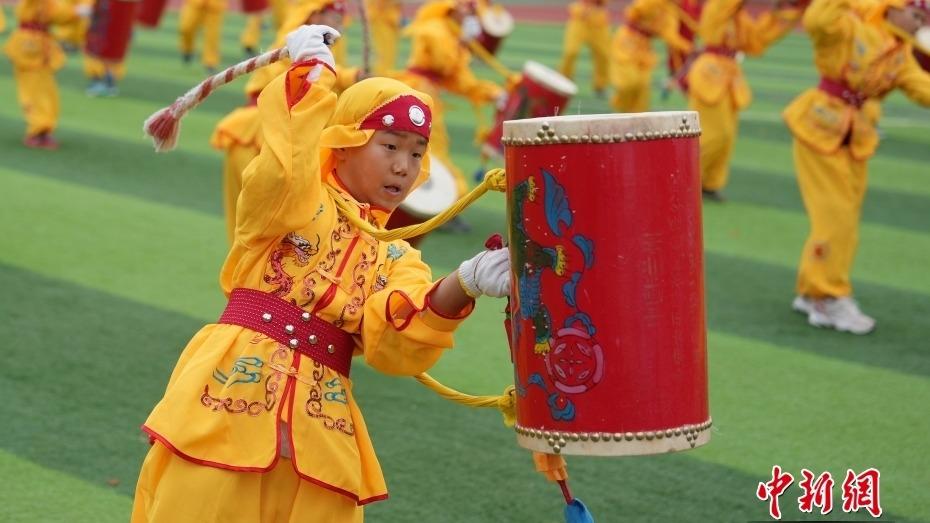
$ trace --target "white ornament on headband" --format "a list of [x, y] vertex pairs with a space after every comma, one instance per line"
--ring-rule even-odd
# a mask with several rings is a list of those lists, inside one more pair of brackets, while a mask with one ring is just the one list
[[390, 115], [386, 115], [382, 117], [382, 124], [387, 127], [389, 127], [393, 125], [395, 121], [395, 120], [394, 116]]
[[426, 117], [423, 109], [416, 105], [412, 105], [409, 109], [408, 114], [411, 122], [415, 125], [419, 127], [425, 125]]

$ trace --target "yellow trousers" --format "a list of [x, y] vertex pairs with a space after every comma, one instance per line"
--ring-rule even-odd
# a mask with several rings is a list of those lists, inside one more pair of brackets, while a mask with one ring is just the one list
[[738, 112], [729, 96], [724, 96], [720, 102], [712, 105], [706, 104], [697, 97], [692, 95], [689, 99], [689, 108], [698, 112], [701, 126], [700, 147], [700, 164], [702, 189], [710, 191], [716, 191], [725, 187], [728, 181], [730, 164], [738, 129]]
[[573, 78], [575, 69], [575, 63], [583, 45], [587, 45], [591, 51], [593, 63], [593, 89], [598, 90], [604, 89], [608, 84], [609, 64], [608, 60], [610, 44], [609, 24], [602, 25], [598, 24], [591, 25], [580, 20], [569, 19], [566, 29], [563, 47], [563, 54], [560, 69], [561, 73], [569, 78]]
[[105, 77], [108, 70], [115, 80], [120, 81], [125, 75], [125, 66], [124, 62], [116, 63], [107, 63], [95, 57], [85, 54], [83, 62], [83, 69], [85, 77], [93, 79]]
[[241, 178], [246, 166], [258, 155], [259, 151], [252, 145], [240, 145], [236, 144], [227, 149], [224, 163], [222, 188], [223, 192], [223, 202], [227, 235], [231, 245], [236, 223], [236, 206], [242, 184]]
[[371, 16], [369, 23], [371, 38], [372, 51], [374, 52], [375, 58], [372, 65], [373, 73], [379, 75], [384, 75], [391, 71], [395, 68], [397, 53], [397, 42], [400, 37], [400, 26], [391, 20], [386, 20], [379, 17]]
[[14, 68], [14, 76], [17, 87], [18, 100], [23, 111], [27, 126], [26, 135], [33, 136], [45, 132], [51, 132], [56, 129], [60, 112], [59, 105], [59, 95], [53, 70], [47, 69], [24, 69]]
[[246, 23], [240, 36], [240, 43], [243, 48], [248, 48], [258, 50], [261, 38], [262, 14], [250, 14], [246, 16]]
[[853, 159], [847, 147], [842, 147], [835, 153], [828, 155], [816, 151], [795, 138], [793, 146], [793, 154], [797, 178], [802, 198], [810, 220], [811, 228], [802, 252], [797, 279], [797, 294], [815, 298], [848, 296], [852, 294], [850, 274], [858, 243], [858, 230], [862, 206], [867, 184], [867, 161]]
[[248, 523], [304, 522], [325, 523], [358, 523], [363, 521], [363, 509], [347, 497], [299, 478], [289, 460], [281, 458], [273, 469], [265, 473], [239, 472], [194, 464], [177, 456], [160, 443], [155, 443], [144, 460], [136, 489], [131, 519], [131, 523], [201, 523], [205, 522]]
[[202, 63], [205, 67], [216, 68], [221, 61], [220, 48], [221, 33], [224, 10], [206, 8], [185, 3], [181, 10], [179, 28], [181, 53], [190, 54], [194, 52], [194, 42], [197, 34], [202, 27], [204, 32]]
[[644, 68], [632, 63], [621, 63], [615, 62], [613, 71], [611, 73], [612, 83], [615, 90], [611, 100], [611, 105], [616, 112], [643, 112], [648, 111], [650, 102], [650, 87], [652, 68]]

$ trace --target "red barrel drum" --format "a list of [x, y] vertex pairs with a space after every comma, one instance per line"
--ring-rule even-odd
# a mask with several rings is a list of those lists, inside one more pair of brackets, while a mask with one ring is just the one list
[[510, 328], [516, 383], [517, 440], [526, 449], [548, 453], [592, 455], [640, 455], [692, 449], [709, 441], [711, 421], [708, 403], [698, 118], [695, 112], [568, 116], [507, 121], [504, 129], [509, 235], [513, 271]]
[[555, 116], [564, 110], [570, 100], [577, 92], [576, 84], [555, 70], [533, 61], [526, 61], [520, 80], [509, 92], [504, 106], [498, 109], [494, 126], [486, 137], [481, 150], [489, 156], [500, 156], [503, 152], [502, 137], [505, 120], [550, 116]]
[[136, 19], [139, 24], [148, 28], [157, 28], [159, 24], [167, 4], [167, 0], [141, 0], [141, 4], [138, 11]]
[[242, 0], [242, 12], [249, 14], [255, 14], [263, 12], [264, 10], [268, 8], [268, 0]]
[[140, 4], [139, 0], [96, 0], [86, 38], [85, 50], [90, 55], [105, 61], [119, 62], [123, 60], [128, 49], [137, 10]]
[[514, 26], [514, 20], [511, 14], [501, 5], [492, 5], [486, 6], [479, 5], [477, 14], [481, 27], [481, 33], [475, 40], [492, 55], [496, 54], [503, 40], [512, 33]]

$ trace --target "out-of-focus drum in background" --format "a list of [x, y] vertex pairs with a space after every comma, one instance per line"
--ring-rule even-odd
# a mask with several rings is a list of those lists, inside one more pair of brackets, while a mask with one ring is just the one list
[[86, 37], [85, 49], [88, 54], [107, 62], [122, 62], [128, 49], [133, 27], [140, 2], [136, 0], [97, 0], [94, 5], [89, 28]]
[[[420, 223], [438, 214], [454, 204], [457, 199], [457, 189], [453, 174], [437, 157], [430, 155], [430, 175], [428, 180], [411, 192], [403, 202], [392, 214], [387, 224], [387, 230]], [[406, 240], [416, 248], [426, 235], [422, 235]]]
[[139, 24], [145, 27], [154, 29], [158, 27], [168, 1], [166, 0], [141, 0], [136, 19]]
[[477, 9], [477, 15], [479, 19], [482, 31], [476, 40], [483, 48], [493, 55], [495, 55], [504, 39], [512, 33], [514, 26], [514, 20], [511, 14], [500, 4], [495, 4], [487, 5], [479, 3]]
[[917, 61], [925, 71], [930, 72], [930, 27], [925, 26], [919, 29], [915, 35], [914, 39], [913, 52]]
[[267, 9], [269, 5], [268, 0], [242, 0], [242, 11], [247, 14], [257, 14], [262, 12]]
[[507, 100], [503, 107], [498, 109], [495, 124], [486, 137], [482, 149], [485, 154], [491, 156], [499, 156], [504, 153], [501, 141], [504, 125], [504, 121], [557, 115], [564, 110], [570, 100], [577, 92], [576, 84], [560, 73], [537, 62], [527, 61], [520, 80], [508, 93]]
[[510, 328], [516, 383], [517, 441], [522, 447], [543, 453], [597, 455], [640, 455], [692, 449], [709, 441], [711, 420], [709, 416], [699, 160], [699, 123], [695, 111], [629, 114], [569, 116], [508, 121], [504, 125], [509, 235], [513, 275]]

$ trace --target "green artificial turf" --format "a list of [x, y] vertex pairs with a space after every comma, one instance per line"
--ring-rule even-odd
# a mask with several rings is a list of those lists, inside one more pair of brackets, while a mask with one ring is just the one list
[[[61, 90], [60, 151], [48, 153], [21, 148], [22, 123], [9, 62], [0, 60], [0, 301], [3, 370], [0, 374], [0, 521], [126, 521], [135, 480], [147, 443], [137, 429], [161, 393], [180, 350], [201, 324], [215, 319], [224, 303], [216, 280], [226, 247], [220, 201], [221, 157], [207, 145], [214, 124], [242, 101], [241, 82], [219, 92], [185, 119], [178, 151], [156, 156], [141, 133], [141, 120], [202, 79], [198, 66], [183, 67], [176, 51], [176, 17], [170, 14], [159, 31], [137, 30], [121, 96], [111, 99], [86, 99], [79, 59], [72, 57], [58, 77]], [[881, 469], [883, 520], [930, 522], [926, 491], [930, 470], [923, 452], [930, 434], [930, 278], [927, 270], [930, 251], [930, 127], [925, 113], [896, 93], [885, 102], [882, 146], [872, 165], [854, 280], [863, 307], [879, 319], [879, 329], [867, 338], [815, 330], [790, 310], [796, 263], [808, 226], [794, 180], [789, 136], [778, 114], [792, 97], [816, 81], [807, 40], [796, 33], [744, 66], [756, 100], [742, 117], [727, 204], [704, 206], [711, 401], [714, 428], [710, 445], [684, 454], [630, 458], [568, 458], [573, 489], [600, 521], [765, 521], [767, 505], [754, 497], [776, 463], [799, 478], [801, 468], [831, 472], [840, 484], [846, 470]], [[391, 499], [366, 509], [373, 522], [561, 522], [560, 492], [534, 471], [529, 453], [519, 448], [496, 412], [471, 410], [444, 402], [411, 380], [385, 377], [357, 364], [355, 387], [389, 483]], [[432, 371], [453, 387], [479, 394], [497, 393], [513, 380], [498, 301], [484, 299], [457, 334], [457, 344]], [[475, 231], [461, 237], [435, 232], [423, 244], [424, 257], [441, 276], [482, 246], [485, 236], [506, 227], [503, 197], [492, 193], [465, 213]], [[531, 58], [555, 66], [560, 55], [562, 27], [526, 23], [505, 42], [500, 58], [512, 68]], [[472, 108], [465, 101], [449, 98], [449, 122], [456, 162], [468, 173], [478, 168]], [[796, 484], [781, 498], [786, 520], [870, 520], [868, 514], [843, 514], [839, 484], [834, 489], [835, 510], [828, 516], [798, 514]], [[586, 53], [578, 63], [579, 92], [568, 113], [608, 112], [607, 101], [593, 96]], [[241, 16], [229, 13], [222, 43], [227, 64], [237, 58]], [[684, 109], [680, 94], [654, 101], [655, 109]], [[357, 42], [358, 24], [347, 32]]]

